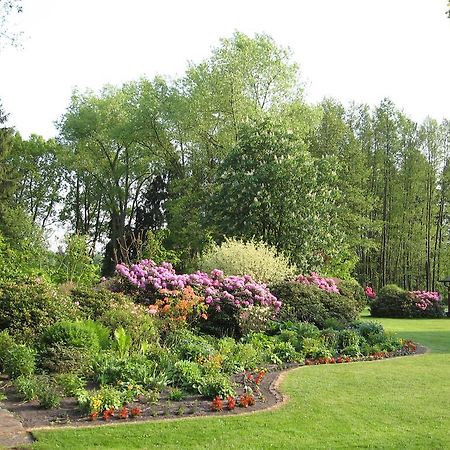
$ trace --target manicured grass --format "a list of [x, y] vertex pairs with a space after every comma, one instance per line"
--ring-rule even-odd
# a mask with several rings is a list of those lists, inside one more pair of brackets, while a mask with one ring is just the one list
[[38, 440], [34, 447], [41, 449], [89, 449], [94, 448], [117, 449], [152, 448], [175, 449], [214, 449], [219, 448], [242, 449], [360, 448], [415, 449], [450, 448], [450, 319], [431, 320], [381, 319], [387, 330], [398, 332], [403, 337], [410, 338], [429, 347], [430, 352], [424, 355], [370, 362], [335, 365], [311, 366], [294, 370], [287, 375], [280, 388], [290, 397], [289, 402], [280, 408], [271, 411], [234, 417], [215, 417], [91, 428], [53, 431], [39, 431], [34, 433]]

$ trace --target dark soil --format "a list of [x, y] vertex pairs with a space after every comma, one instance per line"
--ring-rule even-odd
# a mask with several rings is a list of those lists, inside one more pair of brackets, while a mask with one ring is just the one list
[[[259, 392], [254, 392], [255, 404], [246, 408], [239, 407], [236, 400], [236, 408], [230, 411], [226, 409], [226, 401], [224, 401], [224, 410], [220, 412], [212, 411], [212, 403], [210, 399], [206, 399], [199, 396], [189, 396], [180, 401], [169, 401], [167, 392], [163, 392], [158, 403], [153, 404], [142, 401], [127, 405], [130, 409], [136, 407], [141, 410], [141, 415], [127, 419], [119, 419], [117, 410], [113, 417], [106, 421], [102, 418], [92, 421], [84, 414], [78, 410], [75, 397], [63, 399], [59, 408], [49, 409], [44, 409], [40, 407], [37, 401], [23, 402], [5, 375], [0, 377], [0, 391], [6, 395], [8, 399], [1, 402], [1, 406], [17, 415], [26, 429], [30, 430], [40, 428], [66, 426], [97, 426], [112, 423], [136, 422], [174, 418], [202, 416], [209, 415], [234, 415], [242, 413], [267, 409], [283, 402], [283, 396], [277, 389], [277, 382], [279, 375], [289, 369], [304, 365], [291, 363], [285, 365], [282, 369], [270, 366], [259, 387]], [[244, 393], [244, 376], [241, 374], [234, 377], [237, 384], [236, 392], [237, 398]], [[386, 358], [410, 355], [404, 351], [387, 353]], [[423, 354], [428, 349], [418, 345], [415, 354]], [[374, 359], [370, 358], [355, 358], [351, 361], [360, 361]], [[312, 363], [317, 364], [318, 360]]]

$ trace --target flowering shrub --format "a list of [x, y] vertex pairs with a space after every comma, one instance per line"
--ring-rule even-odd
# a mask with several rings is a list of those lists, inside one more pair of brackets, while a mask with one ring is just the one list
[[365, 296], [371, 299], [375, 299], [377, 295], [375, 291], [374, 291], [372, 287], [368, 286], [367, 285], [364, 289]]
[[[215, 269], [209, 274], [198, 272], [191, 274], [177, 274], [170, 263], [162, 263], [159, 267], [151, 260], [144, 260], [129, 267], [123, 264], [117, 264], [116, 269], [118, 274], [129, 283], [149, 294], [148, 302], [155, 305], [150, 307], [150, 312], [155, 313], [161, 310], [167, 311], [181, 308], [175, 304], [180, 303], [179, 292], [192, 298], [200, 295], [208, 309], [208, 315], [219, 322], [215, 330], [209, 330], [224, 333], [241, 334], [238, 322], [241, 310], [251, 308], [256, 306], [269, 309], [272, 316], [280, 310], [281, 303], [268, 289], [265, 284], [255, 282], [250, 275], [238, 276], [230, 276], [226, 277], [222, 271]], [[205, 312], [195, 300], [195, 309], [206, 319]], [[165, 294], [166, 300], [161, 303], [155, 300]], [[171, 290], [177, 293], [172, 295], [172, 301], [167, 295]], [[178, 315], [183, 317], [183, 313]]]
[[333, 278], [324, 278], [319, 276], [314, 271], [309, 275], [299, 275], [294, 281], [307, 285], [315, 285], [321, 289], [327, 292], [331, 292], [339, 294], [340, 292], [336, 282], [337, 280]]
[[415, 306], [423, 311], [427, 310], [427, 308], [431, 307], [437, 302], [441, 302], [441, 298], [439, 292], [421, 291], [412, 291], [412, 294], [419, 300], [415, 304]]
[[444, 314], [444, 310], [440, 296], [437, 292], [417, 291], [407, 291], [395, 285], [385, 285], [379, 292], [377, 297], [371, 306], [371, 314], [375, 317], [405, 317], [409, 318], [418, 317], [442, 317]]

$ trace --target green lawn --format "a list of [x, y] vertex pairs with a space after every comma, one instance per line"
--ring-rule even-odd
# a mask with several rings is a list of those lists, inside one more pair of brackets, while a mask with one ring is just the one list
[[360, 448], [417, 449], [450, 448], [450, 320], [408, 320], [382, 319], [386, 329], [426, 345], [431, 351], [425, 355], [345, 365], [311, 366], [294, 370], [288, 374], [280, 388], [291, 398], [283, 407], [272, 411], [225, 418], [213, 417], [94, 428], [36, 432], [36, 448], [49, 449], [65, 448], [70, 449], [102, 448], [113, 449], [153, 448], [172, 449], [243, 449]]

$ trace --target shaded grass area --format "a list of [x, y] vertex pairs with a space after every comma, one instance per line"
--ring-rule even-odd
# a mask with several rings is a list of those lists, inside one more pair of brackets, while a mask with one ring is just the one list
[[34, 432], [38, 441], [33, 448], [44, 449], [84, 449], [88, 448], [129, 449], [205, 449], [228, 448], [234, 449], [371, 448], [395, 449], [400, 448], [435, 449], [450, 448], [450, 384], [447, 380], [450, 373], [450, 320], [381, 319], [385, 328], [429, 347], [430, 351], [426, 355], [343, 365], [311, 366], [290, 371], [280, 386], [290, 398], [288, 403], [272, 411], [233, 417], [212, 417], [93, 428]]

